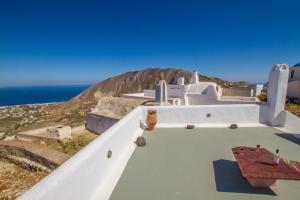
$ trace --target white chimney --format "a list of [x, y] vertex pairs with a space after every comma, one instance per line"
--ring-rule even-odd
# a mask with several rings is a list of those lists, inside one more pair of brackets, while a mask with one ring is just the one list
[[160, 104], [162, 104], [167, 103], [168, 99], [167, 96], [168, 98], [167, 91], [167, 84], [165, 80], [161, 80], [160, 79], [159, 84], [156, 85], [155, 96], [155, 100]]
[[190, 80], [190, 84], [198, 84], [199, 83], [199, 79], [197, 71], [193, 71], [193, 74]]
[[272, 67], [272, 69], [269, 74], [268, 89], [268, 94], [269, 116], [269, 121], [270, 125], [275, 126], [282, 126], [283, 118], [283, 114], [281, 114], [285, 107], [285, 103], [287, 91], [288, 79], [289, 73], [289, 69], [288, 65], [284, 64], [277, 64]]
[[177, 81], [177, 85], [184, 85], [185, 80], [184, 77], [179, 77]]

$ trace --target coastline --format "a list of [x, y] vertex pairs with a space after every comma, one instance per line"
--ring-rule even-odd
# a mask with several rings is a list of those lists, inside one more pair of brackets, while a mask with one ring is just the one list
[[66, 101], [62, 101], [60, 102], [55, 102], [41, 103], [24, 104], [13, 105], [3, 106], [0, 105], [0, 108], [5, 108], [14, 107], [29, 106], [27, 107], [34, 106], [42, 106], [55, 104], [60, 103], [62, 103]]
[[0, 107], [7, 106], [21, 106], [23, 105], [30, 106], [34, 104], [46, 104], [62, 102], [68, 101], [81, 93], [85, 90], [89, 88], [89, 85], [74, 85], [68, 86], [36, 86], [24, 87], [10, 87], [0, 88]]

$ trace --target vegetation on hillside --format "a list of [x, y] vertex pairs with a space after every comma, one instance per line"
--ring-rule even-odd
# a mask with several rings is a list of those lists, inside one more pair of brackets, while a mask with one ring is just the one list
[[[295, 103], [290, 102], [287, 100], [285, 105], [285, 109], [290, 112], [299, 117], [300, 117], [300, 105]], [[267, 96], [266, 94], [262, 94], [257, 97], [259, 98], [261, 102], [267, 102]]]
[[15, 199], [19, 196], [24, 192], [30, 188], [48, 174], [48, 173], [42, 171], [32, 172], [25, 169], [13, 163], [11, 163], [4, 159], [0, 158], [0, 199], [3, 200], [10, 200]]
[[46, 144], [49, 148], [65, 153], [72, 156], [73, 155], [79, 151], [88, 144], [95, 138], [93, 137], [89, 137], [86, 135], [79, 135], [69, 140], [63, 141], [47, 141]]
[[285, 109], [289, 111], [295, 115], [299, 117], [300, 117], [300, 106], [299, 104], [291, 103], [286, 103], [285, 108]]
[[58, 111], [49, 109], [49, 107], [53, 107], [55, 105], [49, 105], [30, 105], [18, 106], [0, 107], [0, 132], [6, 133], [8, 135], [12, 135], [18, 132], [23, 131], [49, 126], [60, 124], [65, 125], [76, 126], [84, 124], [86, 119], [86, 114], [90, 109], [89, 107], [83, 108], [78, 108], [66, 110], [60, 110]]

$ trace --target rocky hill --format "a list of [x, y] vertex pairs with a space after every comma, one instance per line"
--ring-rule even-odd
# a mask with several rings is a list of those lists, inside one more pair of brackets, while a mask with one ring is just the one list
[[[164, 69], [160, 68], [148, 68], [141, 71], [137, 71], [127, 72], [117, 76], [109, 78], [92, 86], [78, 96], [71, 100], [69, 103], [76, 102], [79, 100], [85, 102], [93, 102], [97, 100], [103, 96], [118, 96], [123, 93], [128, 93], [141, 92], [145, 89], [154, 89], [156, 84], [161, 80], [166, 80], [167, 83], [172, 84], [176, 84], [179, 77], [185, 77], [186, 84], [192, 75], [192, 72], [181, 70], [183, 69], [169, 68]], [[239, 82], [233, 82], [225, 81], [221, 79], [213, 77], [209, 77], [201, 75], [199, 75], [199, 81], [209, 81], [214, 82], [224, 87], [245, 86], [249, 83], [243, 81]]]
[[[85, 120], [86, 113], [90, 111], [98, 104], [98, 107], [104, 108], [100, 110], [110, 110], [110, 115], [115, 115], [121, 117], [123, 116], [136, 106], [142, 104], [141, 100], [128, 99], [126, 100], [117, 98], [124, 93], [130, 93], [141, 92], [145, 89], [154, 89], [156, 84], [161, 80], [166, 80], [167, 83], [172, 84], [176, 84], [179, 77], [184, 77], [187, 84], [192, 75], [192, 72], [181, 70], [183, 69], [169, 68], [148, 68], [144, 70], [128, 72], [109, 78], [101, 82], [95, 84], [80, 94], [69, 101], [57, 104], [48, 105], [46, 109], [51, 115], [55, 122], [58, 122], [71, 125], [76, 125]], [[214, 82], [224, 87], [248, 86], [248, 83], [243, 81], [239, 82], [229, 82], [218, 78], [199, 75], [199, 81], [207, 81]], [[103, 111], [103, 114], [108, 113]]]

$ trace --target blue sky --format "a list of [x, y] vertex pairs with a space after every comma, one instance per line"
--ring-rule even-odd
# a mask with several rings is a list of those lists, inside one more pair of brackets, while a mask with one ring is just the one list
[[95, 1], [31, 0], [0, 0], [0, 86], [23, 85], [52, 85], [93, 83], [113, 75], [128, 71], [143, 69], [149, 67], [174, 67], [189, 70], [197, 69], [200, 74], [219, 77], [228, 80], [246, 80], [252, 82], [266, 82], [270, 67], [275, 63], [285, 63], [292, 65], [300, 61], [300, 1], [252, 0], [241, 0], [237, 1], [229, 0], [192, 1], [160, 0]]

